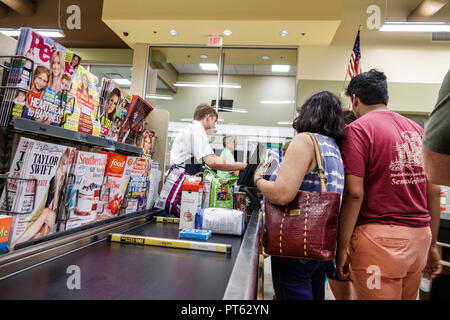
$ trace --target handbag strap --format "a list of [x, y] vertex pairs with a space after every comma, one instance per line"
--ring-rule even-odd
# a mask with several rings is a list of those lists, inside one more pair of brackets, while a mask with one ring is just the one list
[[327, 192], [327, 178], [325, 174], [323, 160], [319, 143], [315, 135], [311, 133], [307, 132], [308, 136], [309, 135], [313, 142], [315, 152], [315, 156], [317, 164], [317, 171], [321, 186], [321, 192]]

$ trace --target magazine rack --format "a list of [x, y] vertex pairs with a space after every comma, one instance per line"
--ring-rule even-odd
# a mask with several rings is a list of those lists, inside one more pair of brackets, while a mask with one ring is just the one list
[[[6, 56], [0, 56], [0, 59], [10, 58], [10, 66], [8, 66], [4, 63], [0, 64], [0, 68], [4, 69], [3, 79], [6, 80], [6, 83], [11, 82], [17, 82], [19, 85], [21, 81], [21, 77], [19, 73], [17, 73], [17, 79], [10, 79], [10, 74], [14, 68], [20, 67], [16, 62], [26, 60], [31, 62], [31, 70], [35, 70], [34, 69], [34, 61], [28, 57], [17, 55], [8, 55]], [[0, 107], [3, 106], [3, 101], [6, 95], [10, 97], [15, 96], [16, 90], [20, 90], [28, 92], [31, 90], [32, 81], [28, 81], [28, 86], [25, 88], [18, 85], [0, 85]], [[0, 127], [4, 127], [8, 126], [9, 120], [11, 116], [9, 113], [12, 111], [12, 107], [11, 110], [0, 110]], [[32, 71], [31, 71], [29, 77], [32, 78]]]
[[[23, 178], [9, 177], [5, 174], [1, 175], [0, 176], [0, 180], [5, 180], [7, 181], [4, 189], [5, 191], [5, 197], [4, 199], [5, 209], [2, 209], [4, 203], [0, 203], [0, 211], [1, 213], [5, 213], [11, 215], [30, 214], [33, 212], [35, 205], [37, 181], [37, 179], [27, 178]], [[8, 198], [9, 198], [8, 181], [12, 181], [10, 180], [17, 180], [25, 182], [26, 181], [31, 181], [34, 185], [32, 188], [33, 192], [31, 193], [33, 201], [33, 204], [29, 212], [15, 212], [10, 210]]]

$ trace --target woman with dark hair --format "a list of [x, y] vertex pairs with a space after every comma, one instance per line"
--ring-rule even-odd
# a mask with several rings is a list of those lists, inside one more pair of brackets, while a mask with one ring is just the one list
[[106, 118], [111, 121], [113, 122], [116, 111], [121, 99], [121, 93], [119, 89], [118, 88], [114, 88], [110, 93], [107, 99], [107, 101], [105, 110]]
[[[282, 161], [275, 181], [263, 180], [264, 166], [255, 173], [255, 185], [269, 202], [279, 205], [287, 205], [294, 199], [298, 191], [321, 192], [320, 182], [317, 173], [317, 166], [312, 139], [306, 132], [313, 133], [319, 142], [321, 150], [327, 182], [327, 191], [343, 193], [344, 181], [344, 168], [339, 148], [344, 139], [344, 123], [340, 101], [335, 95], [329, 92], [323, 91], [312, 96], [305, 102], [293, 124], [298, 134], [293, 138]], [[323, 300], [325, 293], [325, 275], [334, 275], [335, 269], [333, 261], [324, 261], [271, 256], [273, 285], [277, 299]]]

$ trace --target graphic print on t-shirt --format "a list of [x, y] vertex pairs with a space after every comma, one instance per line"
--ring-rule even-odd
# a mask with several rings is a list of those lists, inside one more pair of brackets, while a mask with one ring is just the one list
[[404, 131], [400, 133], [404, 143], [398, 143], [394, 146], [398, 156], [390, 163], [391, 177], [392, 185], [407, 184], [414, 184], [426, 182], [425, 172], [423, 166], [423, 159], [421, 147], [422, 143], [422, 137], [418, 132]]

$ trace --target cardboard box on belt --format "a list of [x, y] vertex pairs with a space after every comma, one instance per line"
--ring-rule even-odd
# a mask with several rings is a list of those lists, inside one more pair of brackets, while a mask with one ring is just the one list
[[181, 205], [180, 214], [180, 218], [179, 229], [189, 228], [194, 229], [195, 223], [195, 216], [197, 211], [201, 208], [203, 192], [201, 179], [200, 177], [188, 176], [184, 181], [182, 185]]

